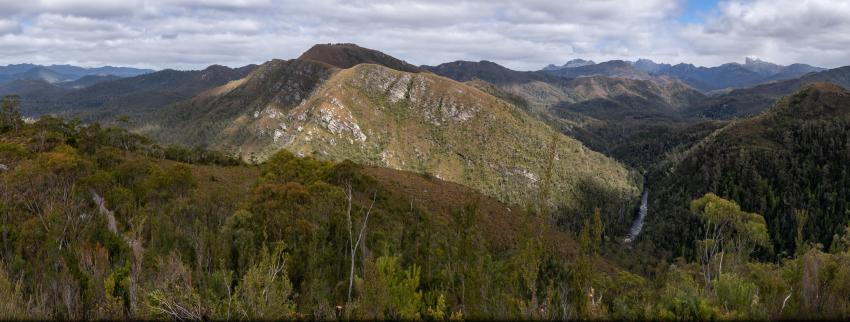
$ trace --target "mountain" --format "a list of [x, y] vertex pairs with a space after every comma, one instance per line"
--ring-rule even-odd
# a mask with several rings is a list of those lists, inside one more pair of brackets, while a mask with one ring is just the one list
[[709, 91], [733, 87], [740, 87], [752, 85], [765, 81], [765, 77], [741, 65], [733, 63], [725, 64], [715, 67], [698, 67], [691, 64], [687, 64], [681, 63], [656, 72], [658, 74], [676, 77], [693, 87], [702, 91]]
[[687, 113], [694, 116], [720, 119], [738, 117], [743, 117], [755, 115], [769, 107], [780, 97], [794, 93], [804, 86], [819, 82], [827, 82], [850, 88], [850, 66], [843, 67], [810, 73], [798, 78], [768, 83], [747, 88], [733, 90], [725, 94], [712, 96], [704, 101], [689, 107]]
[[25, 63], [23, 64], [11, 64], [4, 66], [0, 66], [0, 76], [7, 75], [12, 75], [17, 74], [24, 73], [34, 68], [40, 67], [44, 67], [44, 66], [32, 64]]
[[648, 60], [639, 60], [635, 64], [636, 68], [654, 75], [664, 75], [676, 77], [693, 87], [705, 92], [734, 88], [751, 86], [772, 81], [796, 78], [808, 73], [821, 71], [825, 69], [804, 64], [795, 64], [784, 66], [763, 61], [755, 58], [747, 57], [744, 64], [734, 63], [729, 63], [714, 67], [698, 67], [691, 64], [680, 63], [676, 65], [658, 64]]
[[710, 192], [737, 202], [744, 209], [764, 215], [775, 254], [793, 254], [795, 246], [797, 214], [801, 211], [808, 214], [803, 233], [811, 241], [819, 243], [828, 249], [833, 240], [833, 234], [843, 234], [842, 229], [850, 219], [850, 192], [847, 188], [850, 184], [850, 92], [834, 84], [813, 83], [780, 100], [772, 107], [760, 115], [731, 123], [698, 143], [688, 150], [658, 165], [648, 180], [652, 190], [649, 206], [651, 214], [646, 224], [647, 241], [662, 249], [676, 251], [664, 245], [686, 245], [693, 242], [700, 225], [688, 209], [691, 200]]
[[[684, 143], [683, 138], [690, 137], [689, 128], [698, 121], [689, 118], [683, 113], [687, 108], [704, 100], [704, 95], [679, 81], [674, 79], [644, 80], [595, 76], [577, 78], [569, 81], [563, 88], [566, 98], [549, 110], [550, 115], [554, 116], [554, 122], [563, 132], [580, 140], [594, 150], [602, 152], [632, 166], [641, 167], [650, 165], [668, 151]], [[669, 133], [685, 131], [674, 137]]]
[[[698, 103], [705, 99], [704, 95], [674, 78], [663, 76], [650, 77], [646, 80], [641, 79], [600, 76], [588, 76], [572, 79], [556, 76], [549, 72], [526, 72], [514, 71], [491, 62], [465, 62], [459, 61], [432, 67], [422, 67], [437, 74], [464, 82], [523, 107], [562, 132], [579, 140], [592, 149], [606, 153], [633, 166], [646, 166], [661, 157], [663, 153], [685, 142], [682, 138], [693, 138], [689, 133], [671, 137], [671, 132], [687, 131], [692, 123], [684, 112], [690, 106]], [[696, 127], [698, 133], [706, 133], [703, 127]], [[571, 70], [584, 69], [592, 66], [571, 68]], [[473, 80], [488, 82], [491, 86]]]
[[341, 44], [317, 44], [302, 54], [298, 59], [303, 60], [311, 60], [326, 63], [341, 68], [350, 68], [362, 63], [366, 63], [382, 65], [394, 69], [409, 72], [418, 72], [419, 68], [376, 50], [369, 49], [361, 47], [355, 44], [345, 43]]
[[591, 60], [577, 59], [573, 59], [560, 66], [556, 66], [551, 64], [543, 68], [542, 71], [550, 71], [562, 69], [567, 68], [572, 68], [586, 66], [595, 64], [595, 62]]
[[754, 57], [746, 57], [745, 62], [742, 67], [763, 76], [769, 76], [777, 74], [784, 68], [784, 66], [764, 61]]
[[262, 160], [282, 149], [325, 160], [349, 159], [359, 163], [430, 174], [438, 178], [467, 185], [512, 204], [528, 204], [546, 180], [548, 163], [554, 161], [550, 179], [553, 191], [560, 191], [552, 200], [553, 204], [576, 205], [580, 192], [576, 189], [581, 182], [590, 182], [605, 189], [629, 195], [636, 192], [629, 171], [615, 161], [589, 150], [577, 141], [558, 134], [517, 107], [478, 89], [429, 73], [404, 72], [384, 66], [365, 63], [342, 69], [312, 60], [295, 59], [288, 61], [275, 60], [264, 64], [245, 78], [205, 92], [157, 114], [163, 123], [140, 125], [146, 133], [160, 139], [186, 144], [199, 144], [240, 153], [246, 158]]
[[22, 100], [28, 102], [28, 104], [44, 104], [50, 101], [51, 98], [67, 93], [66, 89], [55, 85], [41, 79], [20, 79], [5, 83], [0, 84], [0, 96], [9, 95], [16, 95], [20, 96]]
[[638, 69], [649, 73], [654, 74], [667, 69], [672, 66], [669, 64], [660, 64], [648, 59], [639, 59], [633, 63], [633, 66]]
[[646, 72], [636, 68], [630, 63], [619, 59], [610, 61], [594, 64], [562, 69], [545, 71], [547, 74], [569, 78], [573, 78], [587, 76], [604, 76], [638, 79], [647, 79], [651, 76]]
[[461, 82], [471, 81], [475, 79], [479, 79], [497, 85], [502, 85], [540, 81], [553, 83], [562, 82], [559, 78], [541, 72], [521, 71], [515, 71], [502, 66], [496, 63], [484, 60], [479, 62], [463, 61], [458, 61], [441, 64], [437, 66], [421, 66], [421, 68], [442, 76]]
[[87, 75], [75, 80], [56, 84], [61, 87], [71, 89], [80, 89], [91, 86], [98, 83], [116, 80], [121, 79], [122, 77], [109, 74], [105, 75]]
[[[54, 110], [55, 100], [59, 97], [68, 93], [72, 90], [81, 89], [98, 83], [117, 79], [126, 76], [133, 76], [151, 72], [150, 70], [145, 70], [121, 67], [113, 67], [85, 68], [68, 65], [55, 65], [45, 66], [29, 64], [19, 64], [15, 65], [0, 66], [0, 94], [4, 95], [15, 94], [21, 97], [26, 108], [36, 108], [40, 111]], [[33, 111], [27, 111], [28, 115], [41, 114], [41, 112]]]
[[126, 67], [120, 67], [106, 66], [89, 68], [70, 65], [49, 65], [51, 66], [43, 66], [58, 73], [70, 75], [80, 78], [86, 76], [105, 75], [109, 75], [121, 77], [132, 77], [155, 72], [155, 70], [147, 69], [142, 69]]
[[189, 98], [205, 90], [225, 84], [230, 81], [241, 78], [254, 69], [255, 65], [233, 68], [217, 65], [213, 65], [203, 70], [187, 71], [167, 70], [109, 81], [99, 82], [87, 87], [50, 98], [51, 103], [35, 105], [25, 99], [22, 103], [26, 115], [36, 115], [48, 113], [74, 116], [91, 121], [109, 121], [124, 115], [135, 117], [153, 112], [157, 109]]
[[785, 66], [776, 73], [769, 76], [769, 80], [783, 80], [797, 78], [801, 76], [809, 73], [818, 72], [826, 70], [826, 69], [805, 64], [793, 64], [791, 65]]
[[52, 84], [69, 81], [74, 79], [74, 76], [63, 74], [53, 70], [43, 67], [35, 67], [20, 74], [9, 75], [14, 79], [43, 80], [47, 82]]
[[30, 64], [18, 64], [14, 65], [0, 66], [0, 83], [25, 79], [30, 80], [39, 79], [53, 84], [72, 81], [79, 79], [86, 76], [105, 76], [110, 75], [120, 77], [131, 77], [153, 72], [153, 70], [124, 67], [116, 67], [108, 66], [92, 68], [87, 68], [69, 65], [51, 65], [47, 66]]

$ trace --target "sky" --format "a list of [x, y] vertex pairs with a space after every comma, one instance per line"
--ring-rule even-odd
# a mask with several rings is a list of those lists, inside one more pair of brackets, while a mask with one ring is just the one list
[[379, 50], [416, 65], [431, 65], [458, 60], [490, 60], [517, 70], [537, 70], [548, 64], [561, 64], [576, 57], [598, 61], [645, 58], [667, 63], [685, 62], [703, 66], [713, 66], [728, 62], [742, 62], [748, 55], [780, 64], [805, 63], [829, 68], [850, 65], [850, 0], [602, 0], [572, 1], [533, 0], [515, 1], [483, 0], [163, 0], [0, 0], [0, 65], [20, 63], [130, 66], [148, 68], [200, 69], [214, 63], [233, 67], [262, 62], [275, 58], [293, 59], [314, 44], [345, 42]]

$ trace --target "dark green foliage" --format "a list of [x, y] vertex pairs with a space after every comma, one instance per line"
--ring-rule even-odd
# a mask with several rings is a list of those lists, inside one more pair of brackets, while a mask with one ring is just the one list
[[808, 217], [802, 231], [805, 240], [829, 246], [833, 238], [850, 219], [850, 142], [850, 107], [847, 94], [816, 88], [810, 88], [786, 99], [763, 117], [733, 124], [687, 153], [668, 171], [669, 164], [662, 164], [651, 180], [654, 186], [650, 204], [653, 214], [648, 220], [647, 234], [652, 235], [657, 247], [678, 254], [688, 254], [674, 247], [691, 244], [701, 228], [698, 220], [685, 209], [688, 201], [709, 192], [715, 192], [720, 196], [738, 202], [743, 209], [762, 214], [766, 220], [772, 243], [777, 254], [794, 254], [797, 232], [797, 211], [807, 211]]
[[20, 97], [15, 95], [4, 96], [0, 105], [0, 133], [8, 131], [17, 131], [22, 126], [23, 122], [20, 110]]
[[[482, 226], [495, 219], [513, 228], [528, 216], [468, 190], [443, 201], [448, 204], [423, 204], [414, 197], [387, 188], [358, 165], [347, 161], [336, 164], [280, 152], [260, 166], [226, 166], [184, 163], [167, 160], [196, 161], [205, 159], [174, 147], [162, 149], [143, 138], [124, 131], [46, 117], [11, 134], [0, 136], [0, 162], [10, 168], [0, 173], [0, 239], [0, 261], [9, 281], [21, 281], [21, 288], [0, 285], [0, 294], [35, 317], [83, 319], [114, 318], [226, 319], [231, 318], [334, 318], [336, 305], [345, 305], [341, 313], [350, 318], [496, 317], [570, 317], [561, 313], [573, 300], [567, 295], [568, 255], [553, 246], [553, 240], [570, 241], [549, 226], [534, 226], [539, 236], [519, 247], [506, 241], [517, 239], [516, 232], [485, 233]], [[356, 252], [354, 300], [349, 306], [345, 303], [350, 259], [346, 189], [352, 187], [351, 212], [354, 222], [362, 224], [365, 213], [370, 213], [361, 248]], [[429, 184], [447, 185], [441, 181], [410, 175]], [[552, 309], [544, 314], [537, 309], [546, 302]], [[470, 201], [457, 199], [464, 194]]]

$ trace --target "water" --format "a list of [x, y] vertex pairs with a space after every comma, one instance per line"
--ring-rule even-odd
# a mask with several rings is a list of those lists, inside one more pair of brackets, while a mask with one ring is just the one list
[[629, 233], [624, 240], [625, 243], [630, 243], [636, 239], [640, 233], [642, 229], [647, 212], [647, 206], [649, 190], [648, 184], [645, 181], [644, 185], [638, 215], [632, 225]]

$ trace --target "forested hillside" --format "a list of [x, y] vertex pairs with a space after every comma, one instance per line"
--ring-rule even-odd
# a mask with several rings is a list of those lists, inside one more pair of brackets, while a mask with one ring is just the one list
[[573, 235], [555, 227], [550, 215], [508, 206], [468, 188], [423, 175], [382, 168], [363, 167], [350, 162], [330, 163], [279, 152], [257, 167], [213, 152], [160, 146], [123, 130], [44, 117], [32, 124], [23, 123], [12, 99], [5, 99], [0, 120], [0, 318], [9, 319], [402, 319], [444, 320], [473, 319], [737, 319], [846, 317], [850, 314], [847, 284], [850, 279], [850, 229], [840, 230], [827, 253], [797, 237], [796, 256], [777, 263], [759, 261], [750, 255], [769, 248], [769, 227], [760, 214], [744, 212], [733, 202], [708, 194], [690, 203], [690, 213], [707, 227], [730, 227], [711, 231], [697, 243], [680, 245], [702, 255], [692, 261], [661, 262], [640, 268], [640, 276], [622, 269], [614, 262], [634, 266], [642, 259], [615, 240], [598, 210], [587, 213]]
[[688, 201], [707, 192], [713, 192], [737, 202], [744, 208], [764, 215], [770, 232], [770, 247], [761, 250], [763, 258], [774, 258], [792, 254], [796, 251], [795, 237], [798, 230], [807, 241], [818, 243], [827, 249], [836, 243], [850, 217], [850, 176], [850, 158], [850, 93], [836, 85], [821, 83], [808, 86], [793, 95], [784, 98], [764, 114], [754, 118], [733, 122], [685, 152], [674, 156], [657, 166], [657, 172], [649, 179], [654, 188], [650, 206], [656, 214], [648, 224], [647, 233], [655, 246], [671, 251], [675, 254], [691, 254], [671, 245], [688, 245], [698, 236], [703, 228], [686, 207]]
[[553, 226], [547, 215], [507, 206], [466, 187], [422, 175], [381, 168], [363, 167], [350, 162], [332, 163], [297, 157], [283, 150], [258, 167], [211, 152], [158, 146], [126, 131], [44, 117], [32, 124], [24, 124], [15, 112], [14, 102], [6, 99], [0, 132], [0, 209], [2, 214], [0, 260], [0, 318], [168, 318], [172, 319], [367, 318], [417, 319], [537, 317], [560, 318], [588, 316], [615, 302], [596, 302], [583, 296], [591, 286], [625, 293], [616, 280], [641, 281], [594, 255], [600, 245], [603, 226], [598, 211], [593, 225], [585, 225], [582, 246]]

